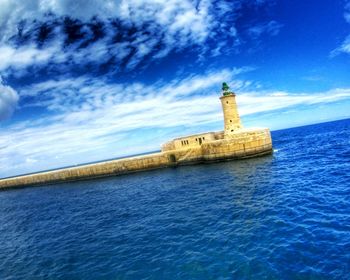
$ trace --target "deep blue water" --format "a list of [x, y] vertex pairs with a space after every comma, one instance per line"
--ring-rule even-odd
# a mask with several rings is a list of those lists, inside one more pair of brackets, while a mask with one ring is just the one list
[[350, 120], [346, 120], [273, 132], [275, 154], [269, 156], [253, 159], [159, 170], [111, 178], [82, 182], [5, 191], [0, 192], [0, 279], [350, 279]]

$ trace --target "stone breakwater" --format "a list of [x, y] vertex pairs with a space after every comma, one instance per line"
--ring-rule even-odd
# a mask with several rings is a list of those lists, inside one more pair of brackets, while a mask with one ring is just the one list
[[[212, 135], [213, 139], [209, 141], [204, 138], [203, 143], [180, 147], [173, 147], [170, 145], [176, 145], [176, 141], [180, 141], [185, 138], [180, 138], [173, 143], [166, 143], [161, 152], [146, 155], [120, 159], [68, 168], [2, 179], [0, 181], [0, 189], [38, 185], [80, 180], [125, 174], [142, 171], [189, 164], [193, 164], [207, 162], [239, 159], [260, 156], [272, 153], [272, 144], [270, 130], [265, 129], [243, 129], [234, 133], [228, 137], [224, 137], [223, 132], [210, 133], [201, 135]], [[186, 138], [189, 144], [193, 139], [193, 143], [198, 143], [199, 136], [193, 136], [193, 138]]]

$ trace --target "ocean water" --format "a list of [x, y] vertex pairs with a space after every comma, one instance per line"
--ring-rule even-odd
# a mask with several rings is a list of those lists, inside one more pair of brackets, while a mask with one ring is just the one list
[[350, 120], [339, 121], [273, 132], [275, 154], [260, 158], [159, 170], [117, 177], [81, 182], [4, 191], [0, 192], [0, 279], [350, 279]]

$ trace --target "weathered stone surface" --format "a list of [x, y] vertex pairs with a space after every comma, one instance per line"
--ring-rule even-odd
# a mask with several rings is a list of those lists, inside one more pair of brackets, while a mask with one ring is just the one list
[[224, 95], [220, 98], [222, 105], [224, 117], [224, 131], [225, 135], [230, 134], [235, 132], [243, 127], [241, 123], [237, 108], [237, 106], [234, 93], [229, 93], [231, 94]]

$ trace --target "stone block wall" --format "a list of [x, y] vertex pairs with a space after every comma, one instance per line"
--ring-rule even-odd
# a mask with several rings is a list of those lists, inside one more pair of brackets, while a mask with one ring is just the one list
[[272, 142], [270, 132], [268, 129], [256, 129], [252, 130], [240, 130], [242, 131], [230, 135], [230, 137], [225, 136], [224, 139], [202, 145], [203, 153], [204, 160], [216, 160], [229, 159], [242, 158], [249, 157], [272, 152]]
[[169, 160], [166, 154], [159, 153], [149, 155], [131, 158], [110, 161], [82, 166], [50, 171], [4, 179], [0, 180], [0, 188], [8, 188], [18, 186], [22, 186], [44, 184], [68, 181], [80, 180], [81, 179], [92, 178], [116, 175], [128, 173], [165, 167], [169, 165]]

